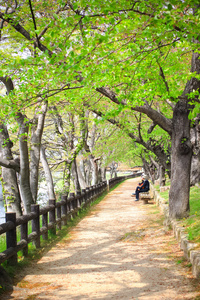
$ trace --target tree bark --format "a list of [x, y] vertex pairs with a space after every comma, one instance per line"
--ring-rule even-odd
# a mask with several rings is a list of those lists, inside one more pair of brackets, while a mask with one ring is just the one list
[[191, 168], [191, 178], [190, 185], [195, 185], [196, 183], [200, 183], [200, 123], [199, 125], [200, 119], [200, 115], [198, 115], [192, 128], [191, 129], [191, 142], [193, 146], [193, 152]]
[[92, 178], [91, 185], [96, 185], [98, 182], [98, 167], [97, 160], [94, 159], [96, 158], [92, 155], [89, 155], [89, 157], [92, 169]]
[[192, 152], [192, 146], [190, 140], [190, 122], [188, 118], [189, 111], [187, 101], [182, 100], [177, 103], [175, 107], [173, 118], [172, 149], [171, 181], [171, 185], [169, 195], [169, 213], [171, 218], [182, 219], [180, 218], [188, 217], [189, 213], [189, 202], [190, 180], [190, 175]]
[[77, 171], [80, 184], [81, 188], [81, 189], [85, 189], [87, 186], [85, 179], [85, 176], [83, 176], [81, 169], [78, 163], [76, 164], [77, 166]]
[[157, 180], [159, 176], [159, 168], [160, 166], [158, 162], [156, 162], [152, 156], [149, 156], [151, 163], [149, 166], [149, 169], [150, 177], [154, 185], [155, 180]]
[[26, 116], [21, 114], [22, 113], [18, 113], [17, 116], [17, 121], [19, 125], [19, 140], [20, 160], [20, 191], [23, 203], [24, 203], [25, 212], [27, 213], [31, 212], [31, 206], [34, 202], [32, 196], [30, 185], [30, 174], [29, 161], [28, 144], [27, 140], [28, 136], [29, 126], [28, 122], [26, 122]]
[[41, 107], [41, 112], [36, 114], [37, 121], [37, 125], [36, 126], [32, 125], [31, 145], [30, 156], [30, 183], [32, 195], [34, 203], [38, 202], [37, 201], [38, 185], [39, 163], [40, 159], [40, 152], [41, 142], [44, 125], [45, 117], [47, 109], [47, 102]]
[[[200, 82], [197, 78], [193, 77], [186, 83], [184, 91], [179, 101], [176, 105], [174, 110], [172, 128], [172, 163], [171, 186], [169, 194], [169, 213], [171, 218], [181, 218], [189, 216], [189, 202], [190, 180], [191, 163], [192, 155], [192, 144], [190, 138], [190, 120], [188, 119], [189, 111], [193, 108], [189, 105], [190, 99], [188, 95], [194, 91], [200, 90]], [[196, 74], [200, 74], [200, 55], [198, 52], [194, 52], [192, 56], [191, 65], [191, 73], [196, 72]]]
[[[2, 176], [3, 182], [2, 186], [3, 186], [4, 199], [6, 204], [6, 208], [7, 212], [16, 212], [16, 215], [19, 216], [22, 214], [21, 204], [21, 200], [17, 179], [16, 172], [14, 169], [2, 167]], [[12, 149], [13, 144], [10, 140], [8, 132], [6, 126], [2, 124], [0, 124], [0, 140], [2, 156], [6, 161], [13, 161], [13, 157], [11, 147]]]
[[78, 175], [76, 162], [76, 158], [75, 158], [72, 163], [72, 167], [71, 169], [73, 181], [74, 182], [75, 192], [76, 193], [81, 191], [81, 187], [79, 181]]
[[71, 172], [71, 168], [72, 162], [71, 161], [67, 162], [66, 160], [65, 164], [64, 173], [63, 183], [64, 181], [63, 186], [64, 184], [63, 189], [63, 193], [68, 196], [68, 195], [70, 191], [70, 184]]
[[55, 199], [56, 197], [54, 189], [53, 179], [52, 174], [49, 167], [45, 152], [45, 148], [42, 146], [41, 145], [40, 152], [40, 157], [44, 171], [47, 185], [47, 190], [49, 199]]
[[[152, 183], [154, 183], [157, 178], [157, 173], [158, 173], [156, 169], [155, 164], [151, 161], [152, 162], [148, 162], [145, 156], [146, 155], [141, 154], [141, 158], [143, 163], [143, 168], [146, 175], [151, 179]], [[152, 161], [152, 158], [151, 159]]]
[[165, 170], [163, 166], [161, 164], [159, 167], [159, 185], [161, 186], [165, 186], [166, 179], [165, 176]]

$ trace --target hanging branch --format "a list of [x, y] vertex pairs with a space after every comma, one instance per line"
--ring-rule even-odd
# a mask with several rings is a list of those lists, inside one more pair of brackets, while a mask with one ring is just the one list
[[2, 38], [2, 32], [4, 21], [5, 20], [1, 20], [0, 27], [0, 42]]
[[[34, 26], [35, 32], [37, 29], [36, 22], [33, 10], [31, 0], [29, 0], [29, 5], [31, 13]], [[40, 40], [39, 42], [39, 38], [36, 31], [35, 35], [36, 33], [36, 40], [38, 45], [36, 46], [39, 46]]]

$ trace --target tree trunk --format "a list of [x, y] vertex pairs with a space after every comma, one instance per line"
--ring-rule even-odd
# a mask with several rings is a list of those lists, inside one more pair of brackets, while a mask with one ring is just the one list
[[18, 113], [17, 121], [19, 125], [19, 140], [20, 160], [20, 191], [25, 210], [26, 214], [27, 213], [31, 212], [31, 204], [34, 204], [33, 200], [30, 185], [30, 175], [29, 162], [28, 145], [27, 140], [28, 136], [29, 124], [24, 120], [26, 120], [26, 116], [21, 114], [22, 113]]
[[165, 176], [165, 170], [163, 166], [161, 164], [159, 167], [159, 185], [161, 186], [165, 186], [166, 179]]
[[70, 191], [70, 180], [71, 168], [72, 162], [67, 162], [66, 160], [65, 164], [64, 175], [64, 180], [63, 193], [66, 195], [68, 195]]
[[159, 177], [159, 170], [160, 166], [158, 162], [156, 162], [152, 156], [149, 156], [151, 163], [149, 166], [149, 170], [150, 176], [151, 179], [153, 184], [155, 183], [155, 179], [156, 181]]
[[105, 167], [101, 167], [101, 182], [105, 181], [106, 179], [106, 168]]
[[[188, 97], [189, 94], [200, 89], [200, 80], [194, 77], [192, 77], [186, 84], [184, 91], [179, 101], [176, 105], [174, 111], [172, 127], [172, 156], [171, 179], [171, 186], [169, 196], [169, 213], [171, 218], [181, 218], [189, 216], [189, 202], [190, 180], [191, 163], [192, 155], [192, 145], [190, 139], [190, 121], [188, 120], [188, 116], [189, 112], [192, 107], [188, 104], [191, 100]], [[200, 74], [200, 54], [197, 52], [193, 52], [191, 64], [191, 73], [196, 72], [196, 74]], [[197, 40], [195, 43], [199, 43]]]
[[49, 167], [45, 152], [45, 148], [42, 146], [41, 145], [40, 152], [40, 157], [44, 171], [47, 185], [47, 190], [49, 199], [54, 199], [56, 198], [55, 194], [53, 181], [52, 174]]
[[32, 126], [31, 146], [30, 155], [30, 183], [32, 195], [34, 203], [38, 202], [37, 201], [38, 185], [39, 163], [40, 159], [40, 152], [41, 142], [44, 125], [45, 118], [47, 107], [47, 103], [46, 103], [42, 106], [41, 111], [41, 113], [36, 113], [37, 122], [37, 126]]
[[[16, 171], [13, 169], [2, 167], [2, 176], [3, 182], [2, 187], [3, 185], [4, 199], [6, 204], [6, 208], [7, 212], [16, 212], [16, 215], [19, 216], [22, 214], [21, 203], [21, 199], [17, 180]], [[11, 149], [13, 145], [9, 138], [9, 135], [6, 126], [2, 124], [0, 124], [0, 138], [1, 150], [3, 159], [9, 160], [13, 160], [13, 157]]]
[[195, 123], [193, 127], [191, 129], [191, 140], [193, 147], [193, 152], [191, 168], [191, 178], [190, 185], [195, 185], [196, 183], [200, 183], [200, 123], [199, 125], [200, 119], [200, 115], [198, 115], [195, 121]]
[[190, 185], [193, 186], [198, 183], [200, 183], [200, 152], [198, 151], [199, 152], [196, 156], [196, 154], [192, 156], [191, 171], [191, 176]]
[[187, 101], [181, 100], [176, 104], [174, 111], [173, 119], [172, 142], [172, 147], [171, 180], [171, 185], [169, 195], [169, 214], [172, 219], [176, 218], [177, 219], [188, 217], [189, 213], [189, 202], [190, 180], [190, 173], [192, 153], [192, 146], [190, 140], [190, 122], [188, 119], [188, 106]]
[[143, 164], [143, 168], [146, 175], [150, 178], [153, 183], [154, 183], [156, 178], [155, 177], [155, 167], [152, 162], [150, 165], [146, 159], [144, 155], [141, 155], [141, 157]]
[[83, 175], [80, 167], [78, 163], [75, 165], [77, 165], [77, 169], [78, 177], [80, 183], [81, 189], [85, 189], [87, 186], [86, 182]]
[[86, 182], [87, 186], [91, 186], [91, 167], [92, 169], [90, 160], [87, 160], [86, 163], [87, 164], [85, 169], [86, 175]]
[[81, 191], [81, 187], [79, 181], [77, 169], [76, 163], [76, 159], [74, 159], [72, 163], [72, 168], [71, 168], [73, 180], [74, 184], [75, 190], [76, 193]]
[[89, 157], [92, 168], [92, 180], [91, 185], [96, 185], [98, 182], [98, 167], [97, 160], [94, 159], [96, 158], [92, 155], [89, 156]]

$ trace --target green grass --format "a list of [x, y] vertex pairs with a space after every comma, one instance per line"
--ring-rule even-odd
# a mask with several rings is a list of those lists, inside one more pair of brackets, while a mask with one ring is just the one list
[[169, 190], [161, 192], [160, 193], [161, 197], [167, 201], [169, 198]]
[[200, 247], [200, 188], [196, 186], [192, 186], [190, 190], [190, 214], [189, 218], [182, 220], [181, 225], [185, 227], [188, 234], [188, 237], [190, 241], [197, 243], [198, 243]]
[[165, 185], [166, 186], [170, 186], [171, 183], [169, 179], [167, 179]]
[[159, 183], [158, 185], [154, 185], [155, 190], [159, 192], [160, 190], [160, 188]]
[[[0, 253], [6, 250], [6, 233], [1, 235], [0, 236]], [[21, 237], [20, 226], [18, 226], [16, 231], [17, 235], [17, 241], [18, 243], [21, 239]], [[32, 225], [30, 220], [28, 223], [28, 236], [32, 231]], [[42, 227], [42, 216], [40, 216], [40, 227]]]
[[[194, 242], [198, 244], [198, 247], [200, 247], [200, 188], [196, 186], [194, 186], [190, 188], [190, 213], [188, 218], [180, 220], [180, 225], [184, 227], [188, 236], [189, 241], [190, 241]], [[169, 189], [168, 191], [160, 192], [161, 197], [168, 201], [169, 197]]]

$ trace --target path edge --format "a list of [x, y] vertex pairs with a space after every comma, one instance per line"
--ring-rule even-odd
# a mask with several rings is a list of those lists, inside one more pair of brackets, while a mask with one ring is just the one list
[[156, 205], [160, 207], [161, 211], [163, 214], [165, 219], [164, 222], [164, 226], [169, 228], [170, 227], [172, 228], [174, 236], [176, 239], [180, 247], [184, 254], [184, 258], [189, 262], [191, 263], [192, 267], [192, 273], [195, 278], [200, 278], [200, 250], [195, 249], [198, 245], [194, 243], [189, 242], [188, 238], [188, 234], [185, 232], [185, 228], [181, 226], [180, 225], [180, 221], [175, 220], [171, 220], [169, 216], [169, 206], [166, 200], [161, 197], [158, 191], [156, 191], [156, 190], [152, 184], [151, 185], [151, 192], [152, 190], [154, 200]]

